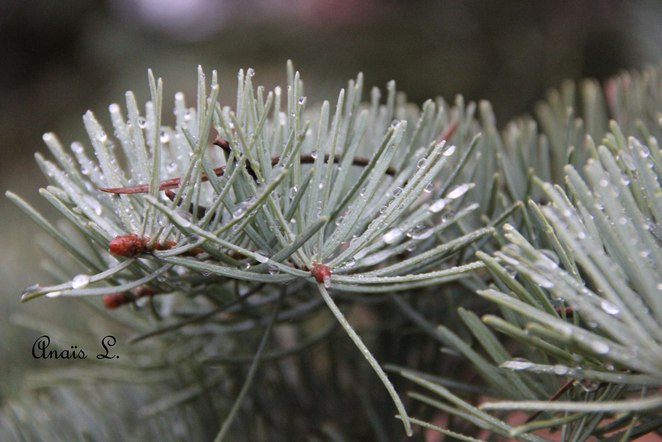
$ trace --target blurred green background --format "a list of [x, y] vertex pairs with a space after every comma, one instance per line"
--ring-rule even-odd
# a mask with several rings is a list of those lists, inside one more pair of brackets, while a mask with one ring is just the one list
[[[530, 112], [548, 88], [558, 86], [563, 78], [596, 77], [601, 80], [623, 69], [636, 68], [662, 60], [662, 6], [661, 2], [580, 0], [571, 2], [495, 1], [267, 0], [3, 0], [0, 5], [0, 188], [15, 191], [52, 219], [57, 217], [38, 196], [37, 188], [47, 185], [32, 157], [35, 151], [46, 152], [41, 137], [44, 132], [55, 131], [66, 146], [75, 141], [86, 141], [81, 115], [90, 108], [106, 125], [108, 104], [124, 102], [124, 91], [132, 89], [143, 104], [148, 98], [147, 68], [165, 80], [166, 111], [178, 90], [194, 98], [197, 66], [202, 65], [209, 76], [213, 68], [219, 71], [222, 105], [234, 106], [237, 70], [253, 67], [257, 74], [254, 81], [270, 89], [285, 82], [285, 61], [291, 58], [305, 81], [310, 105], [336, 98], [339, 89], [360, 71], [364, 72], [366, 85], [383, 87], [392, 78], [415, 104], [440, 95], [450, 101], [460, 92], [469, 100], [490, 99], [501, 126], [518, 114]], [[75, 328], [78, 315], [75, 303], [46, 298], [23, 305], [19, 304], [21, 289], [30, 284], [52, 282], [40, 266], [39, 229], [4, 197], [0, 201], [1, 226], [0, 291], [0, 403], [15, 391], [26, 368], [38, 366], [29, 353], [38, 334], [13, 325], [9, 318], [17, 312]], [[165, 124], [172, 124], [175, 118], [166, 114]]]

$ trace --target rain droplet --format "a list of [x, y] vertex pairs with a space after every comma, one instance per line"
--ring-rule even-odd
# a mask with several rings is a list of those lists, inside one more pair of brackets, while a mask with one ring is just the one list
[[500, 365], [500, 367], [512, 370], [525, 370], [530, 368], [534, 366], [533, 363], [525, 359], [520, 358], [516, 358], [511, 360], [507, 361]]
[[257, 251], [259, 252], [256, 252], [254, 257], [257, 261], [261, 263], [265, 263], [269, 261], [269, 257], [265, 255], [267, 254], [266, 253], [262, 251]]
[[306, 99], [306, 97], [300, 97], [298, 101], [299, 104], [302, 105], [305, 103]]
[[191, 222], [190, 219], [192, 219], [192, 215], [189, 213], [183, 210], [176, 210], [174, 213], [173, 220], [177, 223], [182, 227], [186, 228], [191, 226]]
[[567, 366], [562, 365], [558, 364], [560, 365], [555, 365], [553, 368], [554, 373], [558, 375], [564, 375], [568, 373], [569, 369]]
[[162, 129], [160, 133], [160, 139], [161, 143], [168, 143], [170, 140], [170, 136], [166, 130]]
[[318, 154], [317, 150], [313, 150], [310, 155], [311, 155], [311, 157], [315, 159], [316, 157], [317, 159]]
[[71, 149], [74, 153], [81, 154], [84, 152], [84, 147], [82, 144], [78, 142], [75, 142], [71, 144]]
[[428, 210], [433, 213], [437, 213], [441, 211], [445, 207], [446, 203], [445, 199], [439, 199], [430, 206]]
[[637, 169], [637, 167], [636, 163], [631, 155], [627, 153], [623, 152], [622, 151], [621, 156], [621, 157], [625, 165], [629, 170], [633, 171]]
[[429, 193], [431, 193], [434, 189], [434, 184], [431, 182], [425, 187], [424, 192]]
[[402, 194], [403, 190], [401, 187], [397, 187], [393, 190], [392, 194], [394, 198], [396, 198]]
[[447, 157], [452, 155], [455, 151], [456, 150], [456, 146], [455, 145], [451, 145], [444, 151], [442, 155]]
[[242, 216], [250, 206], [250, 204], [246, 201], [245, 201], [236, 205], [232, 213], [232, 214], [234, 218], [238, 218]]
[[90, 275], [80, 274], [76, 275], [72, 280], [72, 284], [71, 282], [72, 289], [77, 289], [82, 288], [88, 285], [91, 279]]
[[442, 220], [443, 222], [447, 222], [451, 220], [455, 217], [456, 213], [453, 211], [448, 211], [442, 215]]
[[535, 282], [541, 287], [546, 288], [550, 288], [554, 287], [554, 283], [549, 280], [543, 276], [535, 273], [533, 273], [530, 275], [534, 281]]
[[104, 131], [100, 131], [97, 136], [98, 140], [102, 142], [105, 142], [107, 139], [108, 138], [106, 133]]
[[170, 174], [174, 174], [177, 172], [178, 168], [178, 164], [174, 162], [170, 162], [166, 167], [166, 171]]
[[466, 193], [469, 189], [470, 185], [465, 183], [456, 187], [447, 194], [447, 198], [450, 199], [456, 199], [460, 197]]
[[44, 295], [47, 297], [58, 297], [62, 295], [62, 291], [54, 291], [56, 292], [51, 292]]
[[141, 116], [139, 116], [137, 120], [138, 122], [138, 124], [141, 129], [145, 129], [147, 124], [147, 122], [145, 118]]
[[101, 215], [103, 211], [102, 208], [101, 204], [97, 200], [92, 197], [88, 195], [83, 195], [83, 201], [89, 205], [94, 211], [96, 215]]
[[268, 270], [270, 275], [276, 275], [280, 273], [280, 271], [278, 267], [272, 264], [269, 264], [268, 266]]
[[394, 228], [385, 233], [382, 238], [386, 244], [392, 244], [396, 242], [402, 235], [402, 231], [398, 228]]
[[355, 258], [350, 258], [345, 262], [344, 267], [347, 268], [351, 268], [355, 266], [356, 262]]
[[288, 195], [290, 199], [294, 199], [298, 191], [298, 189], [295, 185], [288, 190]]
[[361, 197], [365, 196], [365, 195], [367, 191], [367, 187], [366, 189], [365, 187], [360, 190], [359, 194]]
[[427, 163], [427, 159], [425, 158], [423, 158], [419, 160], [416, 167], [420, 169], [425, 167]]
[[340, 216], [336, 218], [335, 223], [338, 227], [341, 224], [344, 218], [344, 215], [340, 215]]
[[596, 340], [591, 343], [591, 347], [596, 353], [601, 355], [609, 353], [610, 349], [610, 346], [605, 342], [600, 340]]
[[389, 207], [385, 205], [381, 207], [379, 212], [381, 213], [379, 214], [384, 214], [387, 210], [388, 208]]
[[616, 315], [620, 313], [620, 309], [615, 305], [611, 303], [606, 300], [602, 300], [600, 304], [603, 311], [610, 315]]

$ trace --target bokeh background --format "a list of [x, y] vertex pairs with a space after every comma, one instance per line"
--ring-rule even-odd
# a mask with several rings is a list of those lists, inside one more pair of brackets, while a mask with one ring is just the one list
[[[558, 86], [563, 78], [595, 77], [601, 80], [623, 69], [639, 68], [662, 59], [662, 3], [653, 1], [628, 1], [582, 0], [565, 2], [448, 0], [444, 1], [326, 0], [1, 0], [0, 5], [0, 189], [16, 191], [45, 214], [57, 217], [38, 196], [38, 188], [47, 185], [32, 157], [35, 151], [47, 151], [41, 139], [43, 132], [55, 131], [65, 145], [86, 139], [81, 119], [85, 110], [92, 109], [102, 122], [108, 123], [107, 110], [110, 103], [123, 103], [125, 90], [133, 90], [142, 104], [148, 99], [147, 68], [164, 79], [166, 103], [171, 103], [175, 91], [194, 97], [197, 65], [218, 70], [221, 86], [220, 103], [234, 106], [237, 72], [241, 68], [253, 67], [257, 74], [254, 81], [270, 89], [285, 82], [285, 61], [291, 58], [304, 79], [310, 105], [336, 98], [339, 89], [362, 70], [368, 87], [383, 86], [392, 78], [415, 104], [440, 95], [450, 102], [460, 92], [467, 100], [490, 99], [501, 127], [515, 115], [530, 111], [547, 89]], [[37, 282], [52, 282], [41, 267], [40, 230], [3, 196], [0, 200], [0, 404], [15, 392], [26, 369], [38, 365], [29, 354], [37, 333], [14, 325], [21, 314], [56, 324], [76, 327], [79, 314], [75, 303], [47, 298], [19, 305], [21, 289]]]

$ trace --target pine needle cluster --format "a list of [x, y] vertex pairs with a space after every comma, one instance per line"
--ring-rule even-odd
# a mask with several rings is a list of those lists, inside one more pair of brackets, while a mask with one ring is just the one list
[[[13, 192], [6, 195], [55, 240], [46, 251], [52, 258], [51, 274], [63, 284], [27, 287], [21, 298], [77, 296], [111, 321], [91, 329], [90, 340], [117, 330], [131, 334], [122, 365], [86, 365], [27, 376], [26, 394], [4, 407], [7, 440], [24, 432], [37, 439], [52, 430], [71, 441], [83, 436], [64, 422], [84, 404], [99, 414], [108, 402], [125, 411], [117, 424], [81, 425], [88, 437], [106, 439], [215, 440], [394, 440], [405, 434], [423, 440], [427, 431], [437, 431], [458, 439], [544, 441], [538, 430], [561, 431], [562, 440], [628, 440], [661, 428], [662, 340], [662, 156], [656, 141], [662, 133], [662, 76], [659, 69], [623, 74], [600, 86], [595, 80], [566, 84], [537, 108], [537, 119], [523, 117], [498, 130], [489, 102], [467, 103], [459, 95], [452, 106], [440, 98], [415, 107], [389, 82], [384, 99], [376, 87], [365, 104], [361, 74], [339, 93], [333, 114], [330, 102], [309, 111], [300, 76], [288, 62], [287, 89], [254, 87], [254, 71], [240, 71], [235, 109], [217, 103], [219, 88], [215, 71], [209, 86], [199, 67], [196, 106], [190, 107], [182, 93], [175, 94], [175, 126], [166, 126], [161, 81], [149, 73], [151, 98], [142, 117], [133, 94], [127, 91], [125, 112], [116, 103], [109, 106], [113, 137], [90, 111], [83, 117], [92, 147], [75, 142], [68, 151], [51, 132], [43, 137], [55, 161], [35, 155], [50, 185], [39, 191], [67, 220], [53, 224]], [[23, 318], [22, 324], [51, 334], [58, 345], [66, 346], [69, 332]], [[41, 421], [28, 410], [58, 407], [61, 420]], [[35, 403], [29, 391], [46, 391], [52, 406]], [[530, 414], [525, 424], [513, 424], [516, 409]], [[106, 385], [114, 385], [102, 399], [89, 399]], [[140, 384], [129, 395], [123, 382]], [[76, 387], [54, 387], [65, 378]], [[73, 259], [62, 259], [63, 247]], [[446, 419], [444, 428], [431, 422]]]

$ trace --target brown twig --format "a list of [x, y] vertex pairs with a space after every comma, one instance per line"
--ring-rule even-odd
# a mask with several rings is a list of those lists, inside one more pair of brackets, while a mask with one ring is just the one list
[[[150, 190], [147, 184], [128, 187], [114, 188], [100, 188], [101, 191], [116, 194], [129, 194], [146, 193]], [[176, 188], [180, 186], [182, 178], [178, 177], [159, 182], [159, 190], [162, 191]], [[213, 143], [220, 147], [229, 155], [231, 150], [228, 141], [218, 137]], [[313, 164], [316, 158], [311, 154], [300, 154], [300, 162], [303, 164]], [[366, 167], [369, 163], [370, 159], [359, 157], [354, 157], [352, 164], [356, 166]], [[215, 176], [223, 176], [225, 172], [225, 166], [221, 166], [213, 169]], [[246, 161], [247, 171], [254, 179], [258, 179], [249, 161]], [[394, 177], [398, 171], [393, 167], [389, 167], [385, 173]], [[281, 156], [275, 156], [270, 158], [272, 166], [278, 165]], [[341, 160], [341, 155], [335, 155], [333, 159], [334, 163], [338, 164]], [[201, 181], [208, 181], [208, 177], [206, 173], [202, 173]], [[325, 162], [329, 163], [329, 156], [327, 153], [324, 158]]]

